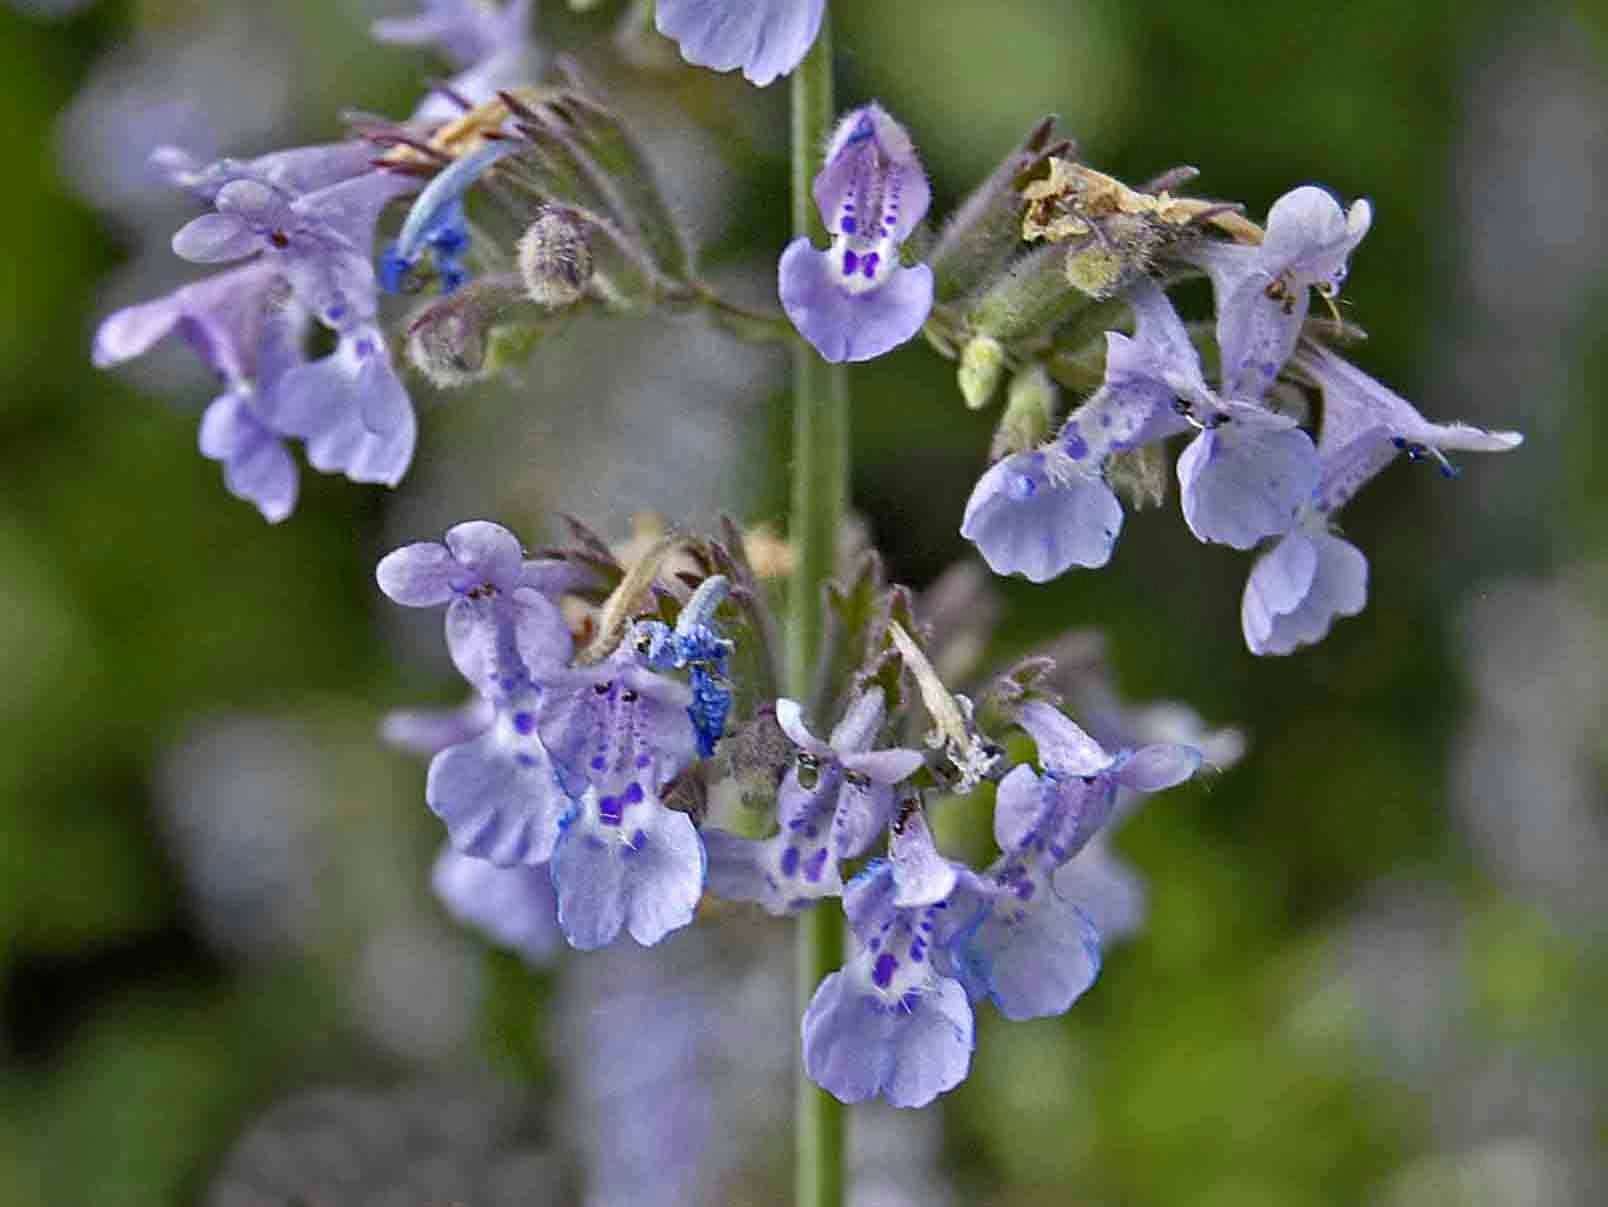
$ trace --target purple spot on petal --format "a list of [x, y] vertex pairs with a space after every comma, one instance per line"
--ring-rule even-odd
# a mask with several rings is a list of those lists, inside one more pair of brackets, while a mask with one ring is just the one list
[[800, 859], [799, 850], [795, 847], [788, 846], [783, 853], [780, 862], [780, 870], [784, 876], [791, 877], [796, 874]]
[[621, 825], [623, 808], [622, 803], [618, 797], [611, 795], [600, 797], [598, 804], [600, 822], [606, 825], [617, 826]]
[[810, 856], [804, 866], [805, 879], [813, 883], [819, 881], [822, 875], [828, 851], [823, 847]]
[[594, 770], [601, 771], [605, 769], [606, 765], [606, 759], [601, 755], [596, 755], [590, 761], [590, 765]]
[[873, 981], [881, 988], [887, 988], [890, 983], [898, 965], [898, 960], [889, 953], [880, 954], [874, 964], [872, 976]]
[[1068, 455], [1074, 460], [1082, 460], [1088, 455], [1089, 449], [1085, 440], [1077, 432], [1072, 432], [1065, 441], [1065, 449]]
[[520, 752], [515, 755], [515, 760], [518, 765], [527, 768], [535, 766], [537, 761], [534, 756], [524, 752]]
[[843, 254], [842, 273], [845, 276], [852, 276], [859, 264], [859, 258], [855, 252], [851, 249], [846, 249]]
[[535, 728], [535, 716], [527, 711], [515, 712], [513, 719], [513, 726], [520, 735], [529, 735]]
[[623, 802], [626, 804], [634, 804], [644, 800], [644, 792], [639, 782], [633, 781], [627, 788], [623, 795]]
[[841, 231], [846, 234], [854, 234], [857, 228], [856, 222], [854, 218], [846, 215], [842, 219], [840, 225]]

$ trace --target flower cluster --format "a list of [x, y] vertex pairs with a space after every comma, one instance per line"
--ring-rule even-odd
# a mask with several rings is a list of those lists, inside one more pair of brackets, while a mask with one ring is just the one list
[[[1337, 616], [1355, 615], [1365, 605], [1367, 566], [1362, 554], [1331, 530], [1337, 509], [1399, 454], [1434, 459], [1453, 476], [1442, 450], [1502, 451], [1521, 443], [1519, 434], [1429, 423], [1405, 401], [1326, 346], [1344, 328], [1307, 320], [1312, 290], [1333, 303], [1373, 216], [1366, 200], [1345, 209], [1320, 187], [1302, 186], [1279, 198], [1261, 229], [1229, 207], [1136, 190], [1051, 153], [1017, 194], [1024, 236], [1049, 241], [1001, 278], [966, 312], [941, 316], [946, 338], [962, 346], [960, 382], [969, 402], [985, 403], [1010, 357], [1040, 360], [1067, 379], [1087, 371], [1056, 340], [1087, 317], [1089, 306], [1122, 304], [1132, 317], [1132, 331], [1104, 331], [1103, 368], [1092, 392], [1047, 440], [1055, 391], [1042, 367], [1025, 368], [1014, 385], [997, 446], [1004, 455], [978, 480], [961, 527], [995, 571], [1045, 583], [1072, 568], [1105, 565], [1125, 519], [1115, 486], [1138, 471], [1151, 478], [1136, 494], [1162, 491], [1161, 444], [1180, 433], [1192, 436], [1176, 464], [1184, 520], [1197, 539], [1245, 550], [1270, 543], [1251, 571], [1242, 610], [1245, 640], [1255, 654], [1281, 654], [1323, 638]], [[1193, 272], [1210, 276], [1216, 303], [1217, 385], [1207, 382], [1193, 336], [1163, 289]], [[1315, 441], [1305, 428], [1303, 394], [1310, 389], [1322, 400]], [[1046, 272], [1058, 288], [1042, 289]]]
[[[843, 668], [816, 704], [773, 695], [767, 586], [750, 568], [735, 530], [718, 540], [660, 541], [628, 566], [583, 529], [578, 544], [531, 559], [508, 530], [480, 520], [387, 555], [376, 571], [381, 590], [404, 607], [444, 607], [451, 660], [474, 692], [471, 704], [444, 714], [396, 714], [386, 727], [393, 742], [433, 752], [425, 798], [448, 832], [433, 886], [453, 915], [532, 959], [546, 955], [553, 923], [573, 947], [600, 948], [624, 933], [647, 945], [690, 923], [705, 893], [785, 916], [840, 896], [857, 945], [850, 962], [823, 982], [803, 1020], [804, 1063], [814, 1079], [847, 1102], [880, 1095], [896, 1105], [919, 1106], [961, 1081], [970, 1063], [974, 1006], [986, 1000], [1013, 1020], [1063, 1013], [1092, 983], [1099, 967], [1099, 915], [1119, 934], [1134, 926], [1133, 884], [1108, 855], [1096, 857], [1082, 881], [1072, 874], [1123, 798], [1187, 781], [1203, 763], [1190, 741], [1098, 743], [1056, 706], [1053, 659], [1032, 659], [984, 686], [976, 704], [941, 681], [907, 592], [886, 586], [871, 556], [854, 582], [833, 589], [842, 620], [828, 663]], [[977, 869], [940, 851], [928, 813], [977, 790], [994, 793], [996, 855]], [[996, 734], [1030, 740], [1037, 756], [1008, 768]], [[916, 743], [918, 703], [935, 731]], [[808, 720], [812, 712], [834, 722], [825, 740]], [[964, 606], [970, 626], [987, 607]]]

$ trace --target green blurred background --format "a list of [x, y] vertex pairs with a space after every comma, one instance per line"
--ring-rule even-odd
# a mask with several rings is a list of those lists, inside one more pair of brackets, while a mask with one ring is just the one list
[[[1132, 181], [1190, 162], [1205, 194], [1245, 200], [1253, 214], [1306, 180], [1375, 202], [1376, 226], [1353, 264], [1348, 313], [1372, 334], [1356, 358], [1434, 417], [1525, 430], [1521, 452], [1470, 462], [1456, 483], [1398, 465], [1347, 511], [1346, 529], [1374, 566], [1368, 611], [1293, 659], [1252, 659], [1237, 631], [1246, 558], [1193, 543], [1173, 507], [1132, 517], [1111, 568], [1039, 588], [1005, 583], [1004, 654], [1076, 625], [1103, 628], [1126, 696], [1180, 699], [1251, 739], [1238, 768], [1152, 802], [1117, 842], [1150, 885], [1149, 927], [1110, 956], [1098, 987], [1063, 1020], [981, 1024], [973, 1077], [943, 1104], [934, 1174], [955, 1203], [1305, 1205], [1602, 1203], [1608, 1051], [1607, 557], [1602, 393], [1608, 382], [1608, 21], [1594, 4], [1194, 4], [1179, 0], [886, 0], [837, 6], [842, 98], [878, 97], [911, 128], [946, 210], [1039, 115], [1058, 112], [1091, 163]], [[664, 363], [648, 357], [631, 389], [590, 375], [585, 360], [631, 344], [614, 329], [566, 334], [512, 387], [427, 398], [418, 465], [397, 493], [309, 479], [295, 518], [273, 529], [228, 495], [194, 446], [203, 389], [191, 378], [96, 374], [86, 360], [92, 324], [112, 306], [183, 280], [163, 246], [185, 211], [136, 181], [145, 152], [200, 108], [242, 153], [338, 136], [343, 108], [405, 114], [432, 62], [364, 40], [379, 3], [106, 2], [60, 18], [0, 6], [6, 182], [0, 198], [0, 973], [4, 978], [0, 1204], [170, 1204], [198, 1199], [235, 1136], [271, 1101], [315, 1083], [379, 1087], [474, 1067], [534, 1084], [537, 1138], [575, 1166], [546, 1012], [580, 955], [537, 974], [475, 948], [435, 913], [424, 882], [437, 831], [422, 805], [422, 768], [373, 741], [384, 710], [453, 694], [428, 634], [385, 615], [370, 575], [377, 554], [472, 514], [498, 514], [537, 539], [544, 509], [560, 502], [620, 535], [638, 507], [728, 509], [775, 520], [787, 420], [774, 361], [755, 353], [723, 379], [727, 410], [649, 409]], [[963, 409], [947, 364], [915, 345], [855, 373], [855, 498], [899, 577], [920, 587], [966, 550], [955, 531], [993, 421]], [[785, 235], [785, 93], [677, 70], [659, 78], [721, 160], [710, 259], [755, 290]], [[202, 870], [224, 816], [251, 832], [260, 806], [295, 818], [278, 848], [295, 903], [240, 887], [251, 858], [209, 888]], [[775, 1202], [786, 1149], [773, 1135], [710, 1202]], [[689, 447], [730, 446], [703, 482], [661, 490], [656, 441], [690, 431]], [[620, 4], [577, 17], [541, 0], [551, 39], [603, 56]], [[543, 442], [610, 468], [526, 472], [487, 450]], [[765, 1022], [786, 1049], [797, 1023], [784, 1009]]]

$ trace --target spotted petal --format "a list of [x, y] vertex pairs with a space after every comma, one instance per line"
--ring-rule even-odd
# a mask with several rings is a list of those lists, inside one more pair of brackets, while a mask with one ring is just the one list
[[1074, 468], [1052, 474], [1049, 470], [1052, 458], [1062, 465], [1070, 465], [1063, 453], [1042, 449], [1012, 455], [993, 465], [975, 485], [964, 514], [960, 533], [976, 545], [992, 569], [1000, 575], [1021, 574], [1034, 583], [1048, 582], [1073, 566], [1096, 568], [1108, 562], [1124, 518], [1119, 501], [1103, 480]]
[[896, 1107], [921, 1107], [960, 1083], [968, 1073], [973, 1045], [973, 1016], [963, 988], [953, 979], [934, 977], [929, 985], [891, 1005], [869, 989], [865, 972], [853, 966], [828, 975], [815, 992], [802, 1020], [805, 1069], [812, 1080], [844, 1103], [858, 1103], [880, 1095]]
[[591, 789], [567, 816], [551, 862], [561, 930], [571, 945], [586, 951], [608, 945], [623, 928], [638, 943], [649, 947], [692, 920], [705, 880], [704, 850], [693, 824], [685, 814], [668, 810], [650, 795], [623, 803], [617, 813], [595, 789]]
[[825, 360], [833, 363], [866, 361], [875, 358], [910, 340], [921, 330], [933, 303], [933, 275], [928, 265], [895, 269], [879, 287], [866, 292], [851, 292], [842, 286], [838, 258], [812, 247], [806, 238], [793, 241], [781, 256], [778, 275], [780, 300], [791, 322]]
[[1179, 457], [1177, 470], [1186, 522], [1198, 539], [1248, 550], [1265, 537], [1289, 531], [1313, 495], [1319, 479], [1318, 459], [1311, 439], [1288, 420], [1251, 406], [1230, 403], [1225, 410], [1231, 422], [1202, 431]]

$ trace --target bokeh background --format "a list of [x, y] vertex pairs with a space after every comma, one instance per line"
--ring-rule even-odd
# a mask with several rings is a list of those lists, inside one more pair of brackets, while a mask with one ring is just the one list
[[[423, 767], [375, 741], [386, 709], [455, 698], [434, 627], [391, 614], [371, 584], [377, 555], [468, 516], [496, 516], [540, 542], [560, 507], [624, 538], [633, 512], [778, 520], [787, 420], [782, 363], [689, 320], [575, 324], [512, 382], [419, 401], [426, 416], [415, 470], [395, 493], [318, 479], [288, 523], [269, 529], [194, 451], [205, 385], [181, 355], [97, 375], [86, 356], [96, 318], [188, 277], [166, 243], [188, 212], [143, 166], [158, 141], [241, 154], [338, 136], [343, 109], [406, 114], [436, 63], [365, 39], [380, 0], [14, 0], [0, 7], [0, 283], [0, 1202], [19, 1204], [293, 1203], [297, 1177], [330, 1168], [346, 1203], [769, 1203], [786, 1186], [785, 1075], [797, 1046], [784, 925], [740, 914], [662, 945], [527, 966], [453, 927], [426, 890], [438, 830], [422, 804]], [[1116, 840], [1149, 883], [1150, 919], [1068, 1017], [1025, 1025], [983, 1018], [971, 1080], [930, 1112], [855, 1111], [857, 1202], [1251, 1207], [1603, 1203], [1608, 1094], [1608, 490], [1608, 16], [1594, 3], [1197, 4], [1186, 0], [882, 0], [838, 6], [842, 100], [879, 96], [914, 132], [945, 210], [1041, 114], [1058, 112], [1092, 163], [1133, 181], [1190, 162], [1208, 194], [1245, 200], [1253, 214], [1301, 181], [1372, 198], [1377, 216], [1345, 294], [1370, 338], [1356, 358], [1435, 417], [1525, 430], [1521, 452], [1469, 461], [1457, 482], [1399, 464], [1347, 511], [1346, 530], [1373, 563], [1370, 607], [1314, 650], [1276, 661], [1251, 658], [1237, 632], [1245, 557], [1195, 544], [1171, 508], [1132, 517], [1111, 567], [1039, 588], [1003, 583], [1002, 655], [1080, 625], [1102, 629], [1125, 696], [1181, 700], [1250, 739], [1239, 766], [1151, 803]], [[724, 283], [760, 298], [785, 233], [785, 93], [680, 69], [642, 39], [614, 101], [637, 122]], [[915, 345], [855, 373], [855, 501], [902, 579], [922, 587], [966, 550], [955, 529], [993, 421], [963, 409], [947, 364]], [[540, 0], [543, 39], [609, 63], [621, 3], [577, 15]]]

